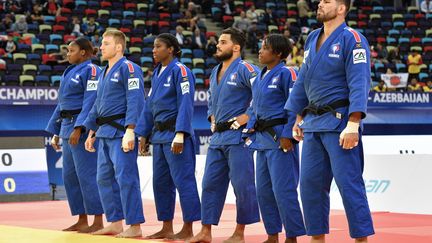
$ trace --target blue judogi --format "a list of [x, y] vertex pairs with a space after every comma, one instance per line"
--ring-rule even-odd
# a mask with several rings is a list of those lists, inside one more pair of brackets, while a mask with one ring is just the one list
[[98, 126], [96, 122], [97, 118], [106, 117], [123, 114], [125, 118], [119, 118], [114, 121], [122, 128], [132, 124], [136, 124], [144, 104], [144, 96], [143, 77], [142, 72], [139, 66], [123, 57], [115, 63], [107, 73], [108, 66], [104, 68], [99, 79], [99, 86], [95, 103], [88, 117], [85, 122], [85, 127], [92, 130], [97, 131], [96, 135], [99, 139], [98, 156], [98, 165], [97, 180], [104, 210], [108, 221], [113, 222], [124, 219], [127, 225], [143, 223], [144, 220], [137, 162], [137, 145], [133, 150], [126, 153], [122, 151], [122, 138], [124, 134], [124, 129], [120, 129], [108, 124], [103, 124]]
[[[305, 234], [303, 219], [299, 204], [297, 191], [299, 176], [299, 164], [298, 149], [297, 142], [293, 143], [293, 150], [286, 153], [279, 148], [280, 144], [280, 138], [288, 138], [292, 139], [292, 127], [295, 121], [295, 115], [289, 114], [283, 108], [289, 95], [289, 91], [297, 77], [296, 71], [292, 68], [285, 67], [285, 63], [281, 62], [266, 74], [267, 68], [265, 67], [258, 76], [254, 83], [252, 88], [253, 99], [252, 106], [254, 116], [248, 121], [247, 130], [254, 128], [256, 129], [254, 133], [248, 134], [250, 141], [250, 148], [257, 151], [256, 164], [256, 177], [257, 195], [261, 213], [267, 234], [272, 235], [281, 232], [283, 223], [285, 229], [286, 237], [296, 237]], [[274, 121], [280, 119], [279, 124], [272, 126], [272, 134], [265, 130], [257, 131], [257, 123]]]
[[[75, 127], [81, 127], [91, 108], [96, 98], [97, 80], [100, 74], [100, 68], [90, 62], [90, 60], [76, 65], [70, 65], [65, 71], [60, 81], [59, 94], [59, 102], [47, 126], [46, 131], [60, 136], [63, 140], [63, 179], [68, 200], [72, 215], [88, 214], [89, 215], [98, 215], [103, 214], [103, 209], [100, 200], [96, 180], [97, 157], [96, 154], [87, 152], [84, 147], [84, 143], [88, 133], [83, 132], [76, 147], [69, 144], [69, 138]], [[67, 117], [61, 115], [62, 111], [75, 111]]]
[[[191, 71], [176, 59], [173, 59], [167, 66], [165, 70], [161, 73], [161, 65], [156, 66], [152, 79], [152, 89], [147, 99], [136, 129], [136, 133], [147, 138], [151, 135], [151, 141], [153, 145], [153, 185], [156, 207], [159, 221], [170, 221], [174, 218], [174, 214], [176, 193], [175, 189], [179, 190], [180, 201], [183, 213], [183, 218], [184, 222], [193, 222], [201, 219], [200, 203], [195, 176], [195, 167], [196, 161], [194, 143], [194, 132], [192, 125], [195, 79]], [[177, 132], [184, 133], [183, 153], [179, 154], [173, 154], [171, 150], [171, 144]], [[159, 129], [155, 124], [169, 123], [171, 120], [171, 124], [168, 129]]]
[[[306, 225], [307, 235], [317, 235], [329, 233], [328, 217], [329, 213], [329, 194], [330, 186], [333, 176], [341, 193], [349, 224], [351, 237], [358, 238], [374, 234], [373, 226], [362, 176], [364, 162], [361, 138], [358, 146], [350, 150], [346, 150], [339, 146], [339, 134], [346, 126], [350, 114], [354, 112], [361, 112], [363, 119], [366, 115], [367, 100], [370, 84], [370, 63], [369, 46], [367, 40], [356, 31], [348, 27], [344, 23], [333, 32], [317, 52], [316, 44], [323, 29], [314, 30], [309, 36], [305, 44], [305, 56], [298, 80], [295, 84], [286, 105], [286, 109], [301, 115], [303, 108], [312, 105], [322, 107], [343, 100], [348, 100], [350, 104], [338, 108], [333, 112], [327, 112], [320, 115], [308, 112], [299, 125], [305, 132], [303, 145], [300, 187]], [[358, 135], [361, 136], [361, 128]]]
[[[241, 133], [241, 129], [237, 130], [228, 130], [221, 132], [215, 132], [212, 136], [207, 156], [205, 170], [202, 185], [203, 189], [202, 196], [202, 223], [218, 225], [219, 221], [225, 201], [227, 191], [230, 179], [233, 186], [236, 197], [237, 215], [237, 224], [251, 224], [259, 221], [259, 211], [257, 202], [254, 178], [254, 167], [252, 153], [244, 144]], [[218, 73], [222, 65], [220, 64], [213, 69], [210, 79], [210, 90], [208, 118], [213, 115], [218, 123], [226, 122], [232, 118], [243, 114], [248, 110], [252, 96], [251, 87], [251, 83], [256, 77], [258, 68], [238, 58], [232, 62], [225, 72], [219, 83], [217, 80]]]

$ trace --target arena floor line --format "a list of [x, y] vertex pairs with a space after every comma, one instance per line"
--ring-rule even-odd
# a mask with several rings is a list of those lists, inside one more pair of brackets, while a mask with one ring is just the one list
[[[67, 202], [63, 201], [45, 201], [39, 202], [0, 203], [0, 243], [76, 243], [81, 242], [108, 243], [137, 242], [135, 239], [119, 239], [108, 236], [95, 236], [70, 232], [62, 232], [61, 229], [73, 224], [76, 218], [70, 217]], [[374, 243], [400, 243], [404, 242], [421, 243], [432, 243], [432, 215], [424, 215], [402, 214], [386, 212], [374, 212], [373, 217], [376, 234], [368, 241]], [[331, 234], [327, 236], [327, 242], [334, 243], [342, 243], [351, 242], [345, 215], [342, 211], [332, 209], [330, 220]], [[219, 243], [229, 237], [235, 227], [235, 206], [226, 204], [219, 226], [213, 226], [213, 243]], [[157, 221], [154, 202], [149, 200], [144, 200], [144, 212], [146, 219], [146, 223], [142, 225], [143, 235], [149, 235], [160, 229], [161, 223]], [[265, 240], [266, 236], [263, 224], [259, 223], [246, 227], [246, 243], [257, 243]], [[177, 213], [174, 222], [176, 231], [180, 230], [182, 223], [181, 213]], [[310, 237], [304, 236], [298, 239], [298, 243], [305, 243], [309, 242]], [[167, 241], [151, 241], [138, 238], [139, 242], [169, 242]], [[199, 222], [194, 224], [194, 231], [198, 232], [200, 228]], [[180, 212], [179, 204], [175, 211]], [[284, 240], [282, 234], [280, 238], [281, 242]]]

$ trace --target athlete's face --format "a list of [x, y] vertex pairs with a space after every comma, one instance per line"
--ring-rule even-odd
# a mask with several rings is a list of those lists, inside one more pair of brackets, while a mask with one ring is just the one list
[[157, 62], [163, 62], [169, 58], [173, 55], [173, 47], [167, 47], [167, 44], [159, 39], [155, 39], [153, 49], [153, 57], [156, 63]]
[[82, 62], [83, 58], [84, 58], [85, 52], [84, 50], [80, 50], [79, 46], [75, 44], [73, 42], [69, 44], [67, 48], [68, 50], [67, 55], [67, 59], [70, 64], [77, 64], [81, 62]]
[[264, 41], [263, 42], [261, 48], [259, 51], [259, 54], [258, 58], [260, 63], [265, 65], [273, 62], [277, 59], [279, 58], [280, 59], [279, 55], [274, 53], [272, 47], [269, 45]]
[[339, 2], [336, 0], [320, 0], [320, 2], [318, 6], [317, 15], [317, 20], [324, 23], [325, 22], [327, 22], [336, 18], [338, 13], [338, 9], [340, 6]]
[[117, 49], [118, 49], [120, 45], [120, 49], [121, 49], [121, 45], [120, 44], [116, 44], [115, 40], [113, 36], [104, 36], [102, 40], [102, 43], [100, 47], [101, 52], [102, 56], [102, 59], [107, 60], [109, 60], [116, 56]]
[[236, 45], [232, 42], [230, 34], [222, 34], [219, 38], [218, 44], [216, 45], [217, 49], [217, 50], [214, 56], [220, 61], [224, 61], [229, 59], [233, 56], [233, 52]]

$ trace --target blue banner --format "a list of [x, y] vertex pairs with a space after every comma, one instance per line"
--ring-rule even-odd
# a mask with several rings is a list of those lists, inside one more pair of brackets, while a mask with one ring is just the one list
[[15, 194], [13, 195], [22, 194], [39, 194], [50, 193], [50, 189], [49, 185], [46, 171], [40, 171], [36, 172], [12, 172], [6, 173], [0, 172], [0, 195], [5, 194]]
[[425, 107], [432, 108], [432, 93], [414, 92], [382, 92], [380, 93], [376, 92], [370, 92], [368, 99], [368, 107], [400, 107], [421, 108]]

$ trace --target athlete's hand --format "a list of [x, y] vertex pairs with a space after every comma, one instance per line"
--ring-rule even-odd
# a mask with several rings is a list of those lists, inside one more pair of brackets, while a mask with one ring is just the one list
[[95, 150], [94, 145], [96, 139], [95, 135], [95, 131], [91, 130], [90, 130], [87, 138], [85, 142], [85, 149], [89, 152], [96, 152], [96, 148]]
[[183, 152], [184, 144], [184, 133], [178, 132], [174, 138], [172, 142], [171, 149], [171, 150], [173, 153], [174, 154], [181, 154]]
[[76, 129], [75, 127], [69, 138], [69, 144], [72, 145], [77, 145], [79, 141], [81, 134], [81, 127], [77, 127]]
[[348, 121], [346, 128], [341, 132], [339, 141], [339, 145], [344, 149], [352, 149], [358, 145], [359, 137], [359, 123], [350, 121]]
[[298, 115], [297, 115], [295, 123], [292, 129], [292, 134], [295, 140], [299, 141], [303, 140], [304, 135], [303, 130], [298, 125], [302, 122], [303, 118], [302, 116]]
[[249, 116], [247, 114], [243, 114], [229, 120], [228, 122], [233, 122], [230, 128], [231, 129], [236, 130], [247, 123], [249, 119]]
[[141, 156], [145, 156], [148, 155], [149, 151], [149, 145], [148, 141], [146, 137], [139, 137], [139, 141], [138, 148], [139, 153]]
[[282, 138], [284, 137], [280, 138], [280, 147], [283, 151], [283, 152], [287, 153], [289, 151], [293, 150], [293, 146], [292, 141], [288, 138]]
[[58, 135], [53, 135], [52, 139], [51, 140], [51, 145], [53, 148], [53, 149], [57, 151], [60, 150], [59, 142], [59, 138], [60, 139]]
[[122, 148], [125, 153], [130, 151], [134, 150], [135, 144], [135, 138], [134, 129], [132, 128], [127, 128], [125, 133], [124, 134], [122, 141]]

